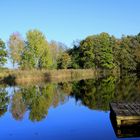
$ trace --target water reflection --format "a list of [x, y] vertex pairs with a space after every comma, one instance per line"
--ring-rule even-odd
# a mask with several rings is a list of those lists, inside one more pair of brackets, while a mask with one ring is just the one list
[[127, 101], [131, 102], [136, 101], [140, 101], [140, 80], [134, 75], [127, 75], [120, 78], [114, 76], [110, 76], [98, 79], [92, 79], [70, 82], [62, 82], [57, 84], [52, 83], [48, 83], [44, 85], [39, 85], [27, 86], [23, 87], [13, 88], [13, 92], [12, 96], [8, 96], [8, 91], [6, 91], [6, 87], [1, 86], [0, 89], [0, 116], [4, 115], [4, 114], [7, 110], [9, 104], [10, 108], [10, 112], [13, 114], [12, 115], [15, 120], [21, 120], [23, 119], [26, 112], [29, 111], [29, 119], [32, 121], [40, 121], [45, 118], [47, 117], [49, 108], [52, 107], [56, 107], [61, 104], [63, 104], [68, 101], [69, 97], [70, 97], [74, 98], [76, 102], [81, 102], [79, 103], [85, 106], [86, 106], [90, 109], [97, 110], [105, 110], [105, 111], [109, 110], [109, 106], [108, 106], [111, 101]]
[[118, 78], [113, 76], [110, 76], [96, 80], [83, 80], [74, 84], [74, 86], [73, 91], [71, 95], [77, 100], [79, 100], [81, 101], [83, 105], [87, 106], [91, 109], [104, 110], [109, 110], [109, 103], [113, 101], [128, 101], [126, 102], [140, 101], [140, 82], [138, 78], [137, 80], [137, 77], [133, 75], [127, 75], [122, 78]]
[[14, 93], [12, 97], [11, 104], [11, 112], [13, 116], [16, 120], [21, 120], [23, 117], [26, 111], [29, 111], [29, 119], [32, 121], [40, 121], [46, 117], [48, 113], [48, 111], [51, 106], [56, 107], [57, 107], [59, 103], [63, 104], [70, 93], [68, 90], [66, 85], [70, 85], [71, 84], [64, 83], [59, 85], [50, 83], [42, 86], [38, 86], [36, 85], [28, 87], [21, 87], [17, 89]]
[[8, 92], [6, 92], [5, 87], [1, 86], [3, 87], [0, 86], [0, 117], [4, 115], [5, 112], [7, 112], [7, 110], [9, 102]]

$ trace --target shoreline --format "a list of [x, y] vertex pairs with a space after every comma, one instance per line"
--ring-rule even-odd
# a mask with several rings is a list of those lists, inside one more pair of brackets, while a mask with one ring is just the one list
[[86, 79], [96, 78], [103, 75], [114, 74], [112, 75], [117, 75], [120, 73], [116, 70], [109, 70], [85, 69], [68, 69], [50, 70], [37, 70], [33, 69], [35, 70], [4, 70], [1, 72], [0, 73], [0, 83], [8, 84], [10, 85], [15, 84], [13, 85], [22, 84], [34, 83], [41, 82], [54, 82], [69, 81], [79, 79], [79, 80]]

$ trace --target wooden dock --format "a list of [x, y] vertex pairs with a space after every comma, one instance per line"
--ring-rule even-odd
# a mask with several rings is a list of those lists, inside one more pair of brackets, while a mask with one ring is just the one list
[[114, 118], [116, 121], [116, 125], [119, 127], [124, 126], [139, 125], [140, 125], [140, 103], [117, 103], [113, 102], [115, 103], [110, 103], [110, 113], [113, 119]]

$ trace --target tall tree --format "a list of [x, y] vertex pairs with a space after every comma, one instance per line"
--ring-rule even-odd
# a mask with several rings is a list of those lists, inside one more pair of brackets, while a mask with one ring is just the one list
[[13, 68], [15, 64], [18, 64], [19, 65], [21, 61], [21, 56], [23, 52], [23, 50], [25, 46], [24, 40], [22, 39], [21, 35], [17, 32], [18, 33], [13, 33], [10, 37], [8, 43], [8, 44], [10, 51], [10, 55], [12, 60], [13, 66]]
[[85, 68], [94, 68], [95, 67], [94, 58], [95, 60], [94, 49], [93, 43], [95, 42], [93, 42], [92, 37], [87, 37], [86, 39], [80, 42], [79, 51], [79, 57], [80, 55], [79, 63], [80, 67]]
[[107, 33], [102, 33], [98, 35], [94, 38], [93, 42], [94, 40], [95, 50], [95, 63], [97, 66], [97, 67], [105, 69], [110, 69], [114, 68], [114, 62], [112, 49], [111, 42], [111, 38], [109, 34]]
[[31, 53], [31, 58], [33, 58], [35, 64], [35, 68], [47, 68], [51, 67], [52, 63], [52, 58], [50, 52], [49, 46], [44, 35], [43, 34], [43, 33], [38, 30], [31, 30], [27, 32], [27, 44], [28, 42], [27, 47], [28, 49]]
[[21, 57], [22, 57], [21, 60], [21, 61], [20, 65], [21, 69], [31, 70], [29, 69], [35, 68], [35, 62], [32, 52], [28, 46], [26, 41], [26, 45], [23, 51], [23, 53]]

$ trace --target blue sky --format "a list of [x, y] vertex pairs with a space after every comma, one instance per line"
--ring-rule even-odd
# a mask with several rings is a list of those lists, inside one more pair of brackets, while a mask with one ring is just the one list
[[89, 35], [93, 34], [97, 34], [101, 32], [107, 32], [120, 38], [122, 34], [136, 34], [140, 32], [140, 0], [0, 0], [0, 36], [4, 41], [8, 40], [10, 34], [17, 31], [21, 33], [25, 37], [26, 32], [30, 29], [36, 28], [42, 31], [47, 36], [48, 41], [53, 40], [59, 41], [63, 42], [69, 46], [71, 46], [73, 41], [77, 39], [82, 39]]

